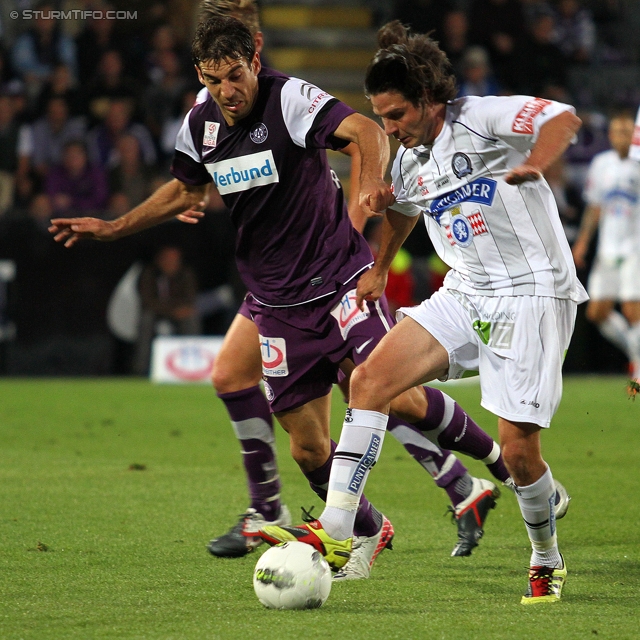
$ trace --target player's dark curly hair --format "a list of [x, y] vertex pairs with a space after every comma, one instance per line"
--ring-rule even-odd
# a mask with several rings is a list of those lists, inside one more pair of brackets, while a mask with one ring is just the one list
[[255, 0], [201, 0], [198, 10], [198, 23], [204, 22], [215, 16], [232, 16], [237, 18], [243, 22], [249, 29], [253, 35], [260, 31], [259, 16], [259, 11]]
[[378, 32], [378, 44], [380, 48], [367, 69], [365, 79], [365, 92], [367, 96], [388, 92], [398, 92], [415, 106], [427, 103], [444, 103], [455, 98], [457, 93], [456, 82], [451, 63], [435, 41], [425, 34], [410, 34], [409, 29], [397, 19], [383, 26]]
[[213, 61], [218, 62], [226, 60], [246, 59], [250, 65], [255, 53], [255, 42], [251, 31], [238, 19], [228, 16], [217, 16], [202, 22], [198, 25], [192, 44], [192, 59], [196, 66], [205, 61]]

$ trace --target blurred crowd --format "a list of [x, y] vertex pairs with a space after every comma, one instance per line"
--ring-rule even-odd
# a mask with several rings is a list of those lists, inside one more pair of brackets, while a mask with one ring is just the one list
[[[181, 251], [180, 259], [193, 268], [201, 301], [192, 303], [205, 317], [203, 332], [223, 332], [242, 293], [232, 264], [233, 230], [219, 200], [214, 202], [211, 215], [194, 230], [176, 222], [166, 229], [126, 243], [116, 251], [76, 251], [72, 258], [46, 236], [50, 217], [93, 215], [109, 219], [122, 215], [170, 178], [169, 170], [176, 134], [200, 87], [188, 54], [198, 2], [183, 0], [121, 2], [112, 4], [90, 0], [47, 1], [3, 0], [0, 16], [0, 257], [17, 261], [20, 277], [10, 312], [18, 328], [18, 340], [25, 344], [51, 337], [105, 331], [104, 308], [112, 289], [135, 260], [151, 264], [159, 246], [173, 245]], [[454, 64], [461, 95], [530, 94], [576, 104], [585, 123], [576, 145], [547, 175], [556, 196], [569, 241], [575, 238], [583, 206], [581, 196], [585, 172], [594, 155], [608, 147], [606, 104], [598, 104], [593, 95], [569, 81], [574, 73], [605, 65], [622, 68], [637, 63], [639, 41], [627, 38], [630, 11], [639, 3], [619, 0], [368, 0], [375, 26], [395, 17], [421, 32], [431, 32]], [[399, 278], [389, 286], [392, 306], [423, 298], [438, 285], [444, 270], [431, 253], [424, 253], [425, 237], [408, 242], [393, 270]], [[136, 19], [51, 19], [51, 10], [136, 11]], [[61, 275], [70, 273], [74, 283], [72, 295], [85, 297], [60, 311]], [[640, 102], [640, 88], [615, 92], [613, 86], [608, 97], [633, 108]], [[229, 286], [234, 293], [222, 295], [227, 305], [219, 305], [213, 293]], [[373, 224], [367, 231], [375, 251], [375, 231]], [[34, 312], [49, 305], [52, 311], [44, 316]], [[208, 322], [205, 315], [213, 308], [216, 319]], [[115, 372], [128, 372], [128, 364]], [[31, 19], [21, 18], [31, 9]]]
[[[12, 209], [23, 211], [48, 207], [51, 215], [97, 215], [114, 218], [141, 202], [166, 178], [176, 133], [186, 112], [193, 105], [198, 86], [190, 61], [188, 43], [180, 39], [172, 25], [150, 15], [146, 20], [138, 10], [137, 25], [145, 24], [144, 32], [131, 32], [130, 21], [111, 19], [88, 19], [74, 35], [65, 31], [66, 22], [47, 18], [60, 5], [49, 2], [34, 5], [34, 18], [26, 21], [29, 27], [9, 42], [3, 37], [0, 52], [0, 168], [2, 174], [1, 215]], [[114, 7], [91, 4], [104, 12]]]

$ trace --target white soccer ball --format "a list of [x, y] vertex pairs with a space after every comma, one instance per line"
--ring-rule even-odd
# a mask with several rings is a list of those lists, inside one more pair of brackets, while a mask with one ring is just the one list
[[265, 607], [273, 609], [308, 609], [319, 608], [328, 598], [331, 588], [331, 570], [323, 556], [311, 546], [301, 542], [286, 542], [270, 548], [261, 556], [256, 565], [253, 577], [254, 589], [259, 600]]

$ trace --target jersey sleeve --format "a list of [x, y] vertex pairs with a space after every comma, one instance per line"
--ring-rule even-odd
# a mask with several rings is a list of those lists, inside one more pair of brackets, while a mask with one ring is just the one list
[[296, 145], [305, 148], [317, 148], [340, 149], [347, 145], [348, 141], [339, 139], [333, 135], [335, 131], [344, 119], [355, 112], [352, 108], [341, 102], [328, 93], [311, 84], [297, 78], [291, 78], [282, 86], [281, 99], [281, 104], [284, 121], [291, 138]]
[[467, 111], [467, 118], [472, 128], [489, 138], [499, 138], [520, 152], [525, 152], [532, 148], [537, 140], [541, 127], [551, 119], [566, 111], [575, 113], [575, 109], [570, 105], [550, 100], [535, 97], [521, 96], [495, 96], [478, 99], [473, 102], [473, 107]]
[[209, 99], [209, 93], [206, 87], [203, 87], [197, 94], [196, 99], [194, 105], [201, 104], [205, 102]]
[[389, 207], [391, 209], [409, 217], [414, 217], [422, 213], [422, 209], [408, 200], [406, 189], [402, 173], [402, 157], [406, 151], [402, 146], [398, 151], [393, 163], [391, 172], [392, 184], [391, 189], [396, 199], [394, 204]]
[[194, 186], [205, 184], [212, 181], [211, 175], [208, 172], [201, 161], [200, 155], [196, 149], [190, 124], [192, 111], [190, 111], [185, 117], [176, 139], [174, 155], [170, 169], [171, 174], [177, 179], [186, 184]]

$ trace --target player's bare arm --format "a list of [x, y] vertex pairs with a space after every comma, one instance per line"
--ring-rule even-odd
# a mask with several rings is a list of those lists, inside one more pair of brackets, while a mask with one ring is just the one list
[[66, 247], [71, 247], [83, 238], [104, 241], [112, 241], [138, 232], [166, 221], [185, 211], [196, 208], [204, 197], [207, 185], [192, 186], [174, 179], [161, 187], [145, 201], [126, 214], [112, 221], [106, 221], [96, 218], [85, 217], [79, 218], [58, 218], [52, 220], [49, 229], [57, 242], [63, 242]]
[[347, 146], [340, 150], [343, 154], [349, 156], [351, 161], [350, 170], [349, 198], [347, 204], [348, 214], [354, 228], [362, 234], [368, 218], [378, 214], [372, 214], [361, 207], [359, 199], [360, 191], [360, 182], [361, 160], [360, 151], [357, 144], [351, 142]]
[[572, 252], [576, 266], [579, 268], [586, 268], [585, 257], [588, 251], [591, 240], [596, 231], [600, 220], [601, 210], [599, 206], [591, 204], [587, 206], [582, 219], [578, 236], [572, 248]]
[[360, 204], [367, 211], [382, 212], [394, 202], [394, 197], [388, 185], [383, 181], [390, 155], [389, 142], [382, 129], [370, 119], [360, 114], [351, 114], [342, 121], [334, 133], [338, 137], [355, 143], [359, 146], [361, 160], [360, 183]]
[[548, 121], [541, 127], [537, 141], [525, 163], [511, 170], [504, 179], [509, 184], [515, 185], [540, 179], [544, 171], [563, 154], [582, 125], [582, 121], [574, 114], [569, 111], [564, 111]]
[[378, 300], [383, 294], [387, 283], [388, 273], [392, 262], [398, 251], [414, 227], [420, 216], [410, 217], [388, 208], [382, 222], [380, 248], [373, 267], [362, 275], [358, 281], [356, 293], [358, 306], [364, 310], [364, 300]]

